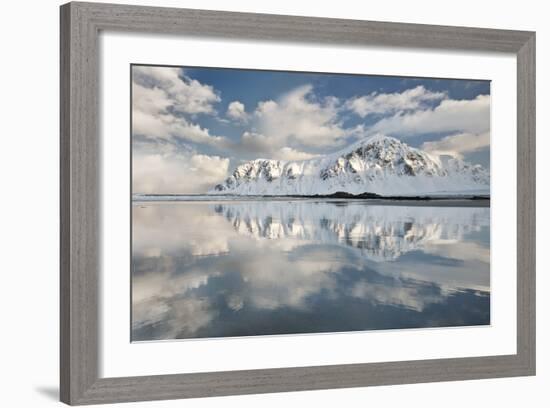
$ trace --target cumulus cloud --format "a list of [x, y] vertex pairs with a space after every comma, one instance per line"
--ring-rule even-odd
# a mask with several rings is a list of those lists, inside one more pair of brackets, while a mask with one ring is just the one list
[[241, 138], [242, 149], [259, 154], [267, 154], [268, 158], [282, 160], [306, 160], [317, 156], [316, 154], [305, 152], [304, 151], [287, 146], [280, 147], [275, 143], [273, 139], [266, 135], [253, 132], [245, 131]]
[[209, 130], [191, 122], [185, 115], [208, 114], [214, 113], [213, 104], [221, 100], [213, 88], [185, 77], [181, 69], [165, 67], [133, 67], [132, 99], [132, 126], [133, 134], [140, 135], [152, 139], [158, 139], [171, 140], [176, 137], [197, 143], [219, 146], [224, 146], [228, 144], [227, 139], [221, 136], [210, 135]]
[[287, 93], [277, 100], [260, 101], [254, 113], [253, 127], [256, 131], [248, 131], [244, 133], [241, 140], [245, 148], [259, 152], [272, 153], [286, 147], [294, 147], [299, 146], [313, 148], [340, 145], [346, 134], [339, 121], [338, 108], [338, 100], [332, 97], [320, 99], [314, 98], [312, 85], [303, 85]]
[[213, 104], [221, 100], [212, 86], [203, 84], [196, 80], [187, 77], [181, 68], [141, 66], [133, 66], [133, 78], [134, 82], [146, 88], [155, 89], [163, 93], [168, 100], [175, 111], [191, 114], [204, 113], [214, 113]]
[[478, 95], [475, 99], [469, 100], [461, 100], [445, 99], [439, 105], [432, 109], [419, 110], [408, 113], [398, 113], [392, 116], [379, 120], [371, 129], [371, 131], [397, 135], [405, 137], [429, 133], [448, 132], [456, 132], [478, 134], [488, 132], [490, 125], [490, 99], [489, 95]]
[[229, 159], [216, 156], [211, 156], [189, 152], [184, 153], [156, 152], [134, 151], [132, 175], [134, 193], [164, 194], [185, 193], [203, 193], [227, 177]]
[[[333, 97], [317, 98], [311, 85], [303, 85], [287, 93], [276, 100], [260, 101], [252, 116], [249, 129], [242, 134], [240, 145], [243, 150], [272, 158], [294, 160], [299, 160], [314, 157], [316, 153], [337, 147], [350, 139], [359, 139], [375, 133], [383, 133], [400, 137], [413, 136], [431, 133], [464, 133], [481, 136], [489, 131], [489, 108], [490, 100], [488, 95], [481, 95], [471, 100], [458, 100], [448, 99], [446, 92], [433, 92], [421, 86], [394, 93], [373, 93], [343, 101]], [[360, 123], [352, 127], [344, 127], [341, 114], [346, 111], [352, 111], [362, 118], [372, 114], [379, 114], [385, 116], [370, 127]], [[239, 116], [243, 110], [239, 105], [234, 105], [235, 116]], [[454, 152], [455, 157], [461, 152]]]
[[428, 90], [422, 86], [418, 86], [401, 92], [389, 93], [383, 93], [373, 92], [368, 95], [352, 98], [345, 103], [346, 108], [354, 112], [362, 118], [372, 114], [387, 114], [409, 110], [416, 110], [426, 106], [426, 102], [434, 101], [438, 101], [446, 98], [446, 93], [442, 92], [433, 92]]
[[241, 137], [241, 143], [245, 149], [250, 151], [257, 152], [272, 152], [272, 140], [268, 136], [252, 131], [244, 131]]
[[[142, 135], [150, 139], [172, 140], [175, 138], [181, 138], [186, 140], [192, 142], [216, 146], [223, 146], [228, 144], [227, 139], [221, 136], [211, 135], [208, 129], [204, 128], [197, 124], [191, 123], [183, 117], [179, 117], [165, 111], [141, 110], [135, 104], [132, 116], [132, 126], [133, 134], [138, 135]], [[150, 90], [139, 89], [139, 85], [133, 88], [140, 94], [148, 94]], [[159, 100], [140, 102], [140, 104], [161, 104]]]
[[281, 160], [293, 161], [308, 160], [317, 156], [314, 154], [308, 153], [295, 149], [288, 147], [283, 147], [274, 153], [274, 158]]
[[459, 158], [463, 158], [463, 154], [477, 151], [489, 147], [490, 141], [490, 136], [488, 131], [480, 134], [464, 133], [453, 134], [436, 141], [425, 142], [421, 147], [424, 150], [436, 155], [447, 155]]
[[[284, 160], [304, 160], [339, 149], [351, 140], [364, 138], [376, 133], [382, 133], [400, 138], [412, 137], [434, 133], [444, 135], [439, 141], [425, 142], [422, 148], [434, 154], [460, 157], [464, 154], [480, 150], [489, 146], [490, 96], [482, 95], [470, 100], [449, 100], [447, 92], [436, 92], [420, 86], [393, 93], [375, 92], [345, 100], [332, 96], [320, 97], [311, 84], [299, 86], [275, 98], [260, 101], [255, 108], [247, 108], [239, 99], [228, 103], [225, 114], [216, 112], [215, 105], [221, 101], [220, 93], [211, 86], [189, 78], [181, 68], [133, 66], [132, 132], [134, 136], [159, 144], [156, 149], [146, 154], [138, 151], [135, 155], [134, 177], [137, 191], [161, 192], [151, 190], [157, 187], [164, 192], [199, 192], [208, 182], [210, 187], [220, 181], [217, 173], [227, 173], [228, 160], [211, 154], [228, 155], [237, 160], [264, 158]], [[209, 167], [191, 162], [200, 160], [197, 152], [184, 154], [162, 151], [163, 143], [178, 145], [189, 143], [201, 153], [208, 152]], [[237, 126], [227, 135], [217, 135], [205, 126], [207, 122], [203, 121], [205, 115], [224, 123], [219, 129]], [[188, 183], [173, 175], [161, 175], [162, 172], [186, 172]], [[200, 167], [206, 172], [216, 167], [215, 174], [196, 176]], [[365, 120], [370, 115], [377, 115], [377, 121]], [[238, 140], [235, 133], [243, 130], [244, 125], [244, 131]]]
[[244, 104], [238, 101], [232, 101], [228, 106], [228, 108], [226, 114], [228, 117], [235, 120], [246, 121], [248, 116], [245, 110], [245, 108]]

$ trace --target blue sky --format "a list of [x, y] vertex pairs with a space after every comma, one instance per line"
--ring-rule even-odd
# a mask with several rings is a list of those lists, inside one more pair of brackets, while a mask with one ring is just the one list
[[260, 157], [284, 160], [300, 160], [340, 150], [362, 138], [381, 133], [398, 138], [412, 146], [421, 148], [436, 156], [447, 157], [452, 156], [489, 167], [490, 81], [396, 77], [211, 68], [143, 66], [134, 65], [132, 69], [132, 142], [134, 158], [133, 185], [134, 192], [165, 193], [200, 193], [227, 177], [235, 166], [244, 161]]

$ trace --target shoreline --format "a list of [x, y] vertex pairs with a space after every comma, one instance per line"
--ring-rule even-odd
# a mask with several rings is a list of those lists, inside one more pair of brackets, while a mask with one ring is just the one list
[[380, 196], [368, 193], [359, 195], [354, 195], [346, 193], [336, 193], [329, 195], [296, 195], [274, 196], [267, 195], [263, 196], [257, 195], [216, 195], [198, 194], [194, 195], [190, 194], [185, 195], [181, 194], [156, 194], [138, 195], [132, 197], [132, 204], [141, 204], [149, 202], [164, 202], [168, 203], [173, 202], [226, 202], [269, 201], [297, 201], [328, 202], [349, 202], [353, 201], [364, 202], [374, 205], [399, 206], [466, 207], [490, 207], [490, 196], [482, 195], [456, 195], [452, 196], [448, 195], [428, 196]]

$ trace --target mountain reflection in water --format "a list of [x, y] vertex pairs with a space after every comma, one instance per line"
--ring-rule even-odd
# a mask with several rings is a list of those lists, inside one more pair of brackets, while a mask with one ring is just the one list
[[489, 259], [489, 208], [373, 205], [364, 201], [265, 201], [251, 201], [142, 203], [133, 206], [132, 341], [190, 338], [307, 333], [477, 325], [490, 324]]

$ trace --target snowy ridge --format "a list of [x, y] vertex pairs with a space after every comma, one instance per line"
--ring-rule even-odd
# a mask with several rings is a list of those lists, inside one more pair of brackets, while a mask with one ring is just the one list
[[223, 182], [212, 189], [208, 194], [259, 195], [325, 195], [341, 192], [353, 194], [372, 193], [385, 196], [426, 195], [442, 192], [466, 194], [471, 191], [489, 193], [489, 172], [480, 165], [473, 165], [458, 159], [450, 159], [444, 164], [437, 158], [419, 149], [411, 147], [395, 138], [382, 135], [376, 135], [353, 144], [341, 151], [329, 155], [302, 161], [289, 161], [265, 159], [256, 159], [237, 166], [232, 175]]

